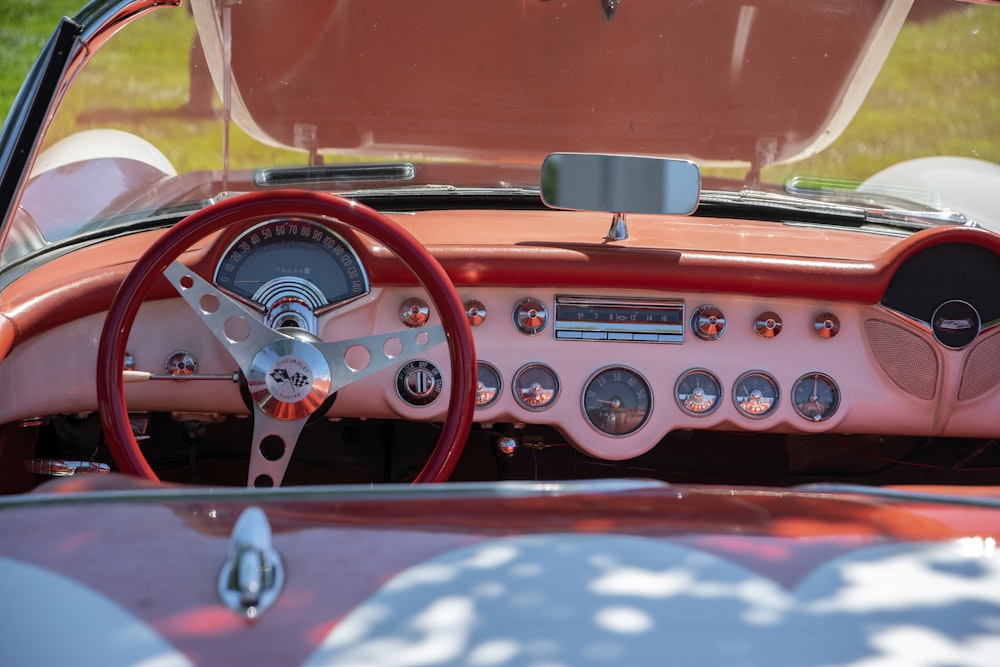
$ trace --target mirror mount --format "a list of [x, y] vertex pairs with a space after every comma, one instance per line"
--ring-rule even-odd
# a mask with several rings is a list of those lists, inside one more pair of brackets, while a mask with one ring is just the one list
[[624, 212], [616, 212], [613, 216], [610, 228], [605, 238], [606, 241], [623, 241], [629, 239], [629, 233], [627, 227], [626, 220]]

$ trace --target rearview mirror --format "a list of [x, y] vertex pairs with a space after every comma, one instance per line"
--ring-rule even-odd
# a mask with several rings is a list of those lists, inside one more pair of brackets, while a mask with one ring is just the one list
[[694, 162], [679, 159], [606, 154], [556, 153], [548, 156], [543, 163], [541, 173], [541, 195], [544, 203], [550, 207], [576, 210], [604, 211], [615, 213], [639, 213], [689, 215], [698, 207], [700, 188], [700, 169]]

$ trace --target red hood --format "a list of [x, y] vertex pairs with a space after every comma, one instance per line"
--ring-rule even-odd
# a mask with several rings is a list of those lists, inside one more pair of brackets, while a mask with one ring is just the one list
[[[741, 0], [702, 2], [556, 2], [545, 0], [428, 1], [266, 0], [242, 3], [211, 2], [232, 7], [233, 118], [254, 137], [273, 144], [361, 154], [423, 155], [536, 162], [555, 151], [602, 151], [689, 156], [704, 162], [768, 163], [814, 153], [838, 136], [860, 105], [909, 9], [910, 0], [889, 0], [746, 4]], [[195, 12], [216, 83], [223, 83], [223, 12], [195, 2]], [[609, 19], [602, 7], [618, 6]]]
[[[131, 480], [114, 478], [61, 482], [43, 488], [70, 491], [66, 495], [37, 493], [0, 502], [0, 587], [11, 613], [0, 632], [0, 656], [7, 665], [29, 656], [34, 665], [71, 650], [74, 664], [122, 664], [109, 658], [133, 649], [132, 660], [175, 657], [173, 664], [378, 664], [403, 650], [442, 650], [415, 664], [479, 664], [484, 655], [515, 653], [515, 664], [533, 664], [543, 643], [552, 660], [570, 665], [614, 647], [625, 664], [663, 664], [664, 655], [676, 655], [679, 664], [717, 664], [730, 658], [746, 665], [785, 664], [838, 664], [873, 653], [889, 628], [947, 625], [968, 628], [966, 620], [1000, 613], [1000, 559], [993, 557], [1000, 532], [1000, 510], [952, 498], [945, 502], [903, 493], [880, 498], [842, 492], [669, 486], [655, 482], [587, 482], [575, 484], [451, 485], [421, 488], [276, 490], [272, 493], [168, 488], [158, 491]], [[252, 624], [222, 606], [215, 588], [236, 514], [252, 504], [264, 509], [288, 575], [276, 603]], [[45, 634], [69, 622], [88, 641], [44, 642]]]

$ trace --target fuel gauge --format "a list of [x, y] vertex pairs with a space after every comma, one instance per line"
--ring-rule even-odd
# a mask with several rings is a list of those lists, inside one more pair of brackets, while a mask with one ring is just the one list
[[522, 407], [532, 411], [542, 411], [552, 406], [558, 396], [559, 390], [559, 381], [554, 371], [544, 364], [531, 363], [518, 370], [512, 381], [512, 390], [515, 398]]
[[840, 396], [839, 388], [831, 378], [823, 373], [813, 372], [805, 375], [798, 379], [793, 387], [792, 396], [793, 404], [797, 413], [805, 419], [815, 422], [826, 420], [835, 413], [839, 406]]
[[712, 413], [718, 406], [722, 394], [720, 382], [712, 373], [698, 368], [687, 372], [679, 378], [675, 386], [675, 400], [684, 412], [696, 416], [702, 416]]
[[491, 364], [480, 361], [477, 365], [476, 407], [480, 408], [488, 406], [494, 403], [499, 396], [502, 383], [499, 371]]
[[734, 386], [733, 397], [736, 406], [745, 416], [753, 418], [762, 418], [770, 414], [777, 405], [780, 397], [779, 390], [776, 380], [768, 374], [762, 371], [749, 371], [738, 378]]

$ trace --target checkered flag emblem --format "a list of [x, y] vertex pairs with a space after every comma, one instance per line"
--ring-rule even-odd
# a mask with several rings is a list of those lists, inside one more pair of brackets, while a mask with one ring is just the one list
[[279, 368], [272, 371], [271, 377], [276, 383], [281, 384], [290, 380], [291, 379], [288, 374], [286, 370]]
[[296, 388], [300, 388], [308, 384], [309, 380], [308, 376], [298, 372], [287, 378]]

